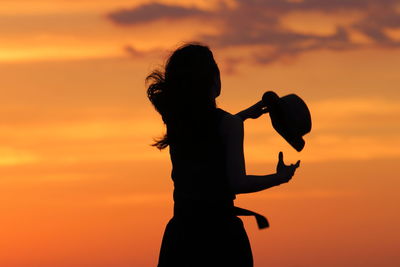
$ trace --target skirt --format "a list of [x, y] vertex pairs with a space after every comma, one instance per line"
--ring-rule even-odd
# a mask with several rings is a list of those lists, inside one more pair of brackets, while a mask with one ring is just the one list
[[250, 244], [242, 220], [236, 216], [232, 215], [230, 216], [197, 216], [185, 218], [185, 217], [174, 216], [167, 224], [162, 241], [158, 263], [158, 267], [196, 267], [200, 266], [215, 267], [227, 266], [232, 267], [253, 267], [253, 258]]

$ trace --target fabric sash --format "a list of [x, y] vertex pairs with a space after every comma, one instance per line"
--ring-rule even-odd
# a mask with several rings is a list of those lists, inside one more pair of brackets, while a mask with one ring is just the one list
[[227, 202], [223, 205], [209, 205], [196, 201], [194, 202], [186, 200], [187, 201], [175, 201], [174, 210], [174, 216], [179, 217], [193, 216], [205, 214], [221, 216], [254, 216], [256, 220], [259, 229], [264, 229], [269, 227], [269, 223], [266, 217], [253, 211], [234, 206], [232, 201]]
[[252, 211], [234, 206], [234, 212], [236, 216], [254, 216], [255, 218], [259, 229], [264, 229], [269, 227], [269, 223], [265, 216], [262, 215]]

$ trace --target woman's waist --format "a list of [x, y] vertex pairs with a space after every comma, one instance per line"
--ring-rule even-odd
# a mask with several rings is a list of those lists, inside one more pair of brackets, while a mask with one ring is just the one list
[[191, 216], [200, 217], [205, 215], [218, 216], [230, 216], [234, 214], [234, 205], [233, 198], [226, 197], [224, 198], [200, 198], [186, 197], [186, 198], [174, 196], [174, 216]]

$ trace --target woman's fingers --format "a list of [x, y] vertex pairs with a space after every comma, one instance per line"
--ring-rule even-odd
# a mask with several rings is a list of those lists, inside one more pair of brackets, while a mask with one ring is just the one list
[[300, 160], [298, 160], [295, 165], [295, 166], [297, 169], [300, 165]]
[[297, 168], [300, 166], [300, 160], [298, 160], [295, 164], [285, 165], [283, 161], [283, 153], [281, 152], [279, 152], [279, 159], [277, 169], [277, 173], [279, 173], [281, 175], [284, 182], [288, 182], [291, 180], [295, 173]]
[[298, 160], [295, 164], [285, 165], [283, 161], [283, 152], [279, 152], [278, 158], [279, 158], [277, 169], [278, 172], [282, 172], [280, 171], [286, 172], [289, 177], [287, 178], [291, 179], [291, 178], [294, 174], [296, 170], [300, 165], [300, 160]]
[[[283, 161], [283, 152], [279, 152], [279, 157], [278, 155], [279, 163], [286, 166]], [[294, 164], [289, 165], [292, 166], [293, 166], [297, 168], [300, 166], [300, 160], [299, 160]]]

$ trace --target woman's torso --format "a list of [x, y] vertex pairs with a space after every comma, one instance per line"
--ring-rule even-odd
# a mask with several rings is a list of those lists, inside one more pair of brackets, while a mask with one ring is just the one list
[[216, 109], [215, 113], [216, 125], [214, 134], [205, 134], [201, 142], [196, 141], [195, 145], [187, 139], [183, 142], [175, 142], [170, 145], [170, 153], [172, 164], [172, 178], [174, 182], [174, 200], [176, 205], [184, 206], [185, 205], [198, 205], [201, 207], [223, 209], [224, 206], [233, 206], [233, 200], [236, 196], [230, 191], [228, 178], [226, 174], [226, 169], [225, 152], [223, 138], [219, 129], [220, 122], [226, 112], [221, 109]]

